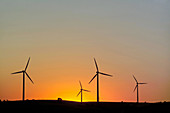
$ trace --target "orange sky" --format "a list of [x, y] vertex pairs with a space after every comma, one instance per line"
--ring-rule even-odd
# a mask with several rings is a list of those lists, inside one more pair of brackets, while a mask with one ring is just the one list
[[83, 95], [84, 101], [96, 101], [96, 79], [91, 84], [87, 84], [95, 74], [96, 70], [93, 58], [96, 58], [100, 70], [113, 75], [113, 78], [100, 75], [100, 101], [136, 101], [136, 92], [133, 93], [135, 82], [132, 76], [133, 73], [139, 81], [149, 83], [139, 87], [140, 101], [147, 101], [151, 102], [156, 101], [170, 101], [170, 95], [169, 88], [170, 73], [169, 69], [170, 59], [169, 47], [170, 43], [169, 36], [170, 24], [169, 26], [170, 14], [170, 2], [166, 0], [158, 1], [159, 0], [147, 1], [137, 1], [133, 0], [121, 1], [117, 0], [113, 1], [75, 1], [74, 2], [68, 1], [23, 1], [14, 1], [6, 0], [4, 1], [0, 1], [0, 14], [3, 16], [0, 19], [0, 52], [0, 99], [18, 100], [22, 99], [22, 74], [15, 75], [11, 75], [12, 72], [23, 70], [29, 57], [31, 57], [27, 72], [36, 84], [32, 84], [27, 77], [26, 80], [26, 99], [56, 99], [60, 97], [65, 100], [69, 100], [80, 101], [80, 97], [75, 97], [80, 90], [79, 79], [82, 83], [84, 88], [90, 90], [90, 93], [84, 91]]

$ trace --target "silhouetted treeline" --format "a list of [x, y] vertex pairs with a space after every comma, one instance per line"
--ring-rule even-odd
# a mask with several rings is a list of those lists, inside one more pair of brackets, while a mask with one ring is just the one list
[[78, 113], [92, 113], [97, 112], [102, 113], [100, 112], [106, 113], [110, 112], [117, 113], [170, 113], [170, 102], [156, 103], [135, 103], [117, 102], [102, 102], [98, 103], [94, 102], [85, 102], [81, 104], [80, 102], [75, 102], [65, 101], [59, 102], [56, 100], [28, 100], [24, 102], [20, 101], [12, 101], [0, 102], [1, 111], [8, 112], [17, 112], [15, 113], [21, 112], [38, 113], [36, 112], [43, 113], [64, 112], [68, 112], [67, 113], [71, 112]]

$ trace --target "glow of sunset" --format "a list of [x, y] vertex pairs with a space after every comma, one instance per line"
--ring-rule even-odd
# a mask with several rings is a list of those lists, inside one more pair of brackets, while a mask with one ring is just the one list
[[31, 57], [27, 71], [35, 84], [32, 84], [28, 78], [26, 78], [26, 99], [56, 99], [60, 97], [64, 100], [76, 101], [80, 101], [80, 95], [76, 97], [80, 90], [79, 79], [82, 83], [83, 87], [84, 88], [92, 92], [83, 92], [83, 101], [96, 101], [96, 78], [89, 85], [88, 83], [95, 74], [96, 70], [93, 58], [96, 58], [100, 71], [113, 75], [113, 77], [111, 77], [100, 75], [99, 83], [100, 85], [100, 101], [109, 101], [114, 102], [127, 101], [136, 102], [136, 94], [133, 90], [136, 84], [132, 76], [133, 75], [141, 82], [145, 82], [149, 84], [139, 86], [139, 91], [140, 101], [145, 102], [166, 101], [170, 101], [170, 73], [169, 69], [170, 63], [170, 46], [170, 22], [170, 1], [166, 0], [144, 0], [140, 1], [132, 0], [126, 0], [122, 1], [118, 0], [111, 1], [107, 0], [70, 0], [55, 1], [51, 0], [46, 1], [42, 0], [31, 0], [27, 1], [19, 0], [1, 0], [0, 3], [0, 54], [0, 100], [22, 100], [22, 74], [11, 75], [12, 72], [23, 70], [25, 68], [28, 58]]

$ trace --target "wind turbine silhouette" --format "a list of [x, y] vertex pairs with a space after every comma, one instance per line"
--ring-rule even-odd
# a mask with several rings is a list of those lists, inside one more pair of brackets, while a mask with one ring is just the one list
[[97, 72], [96, 70], [96, 75], [94, 75], [94, 76], [89, 83], [90, 84], [96, 76], [97, 78], [97, 101], [99, 104], [99, 74], [100, 74], [112, 77], [113, 76], [105, 73], [99, 72], [99, 71], [96, 60], [95, 59], [94, 57], [94, 61], [96, 66]]
[[81, 104], [82, 102], [82, 93], [83, 91], [90, 92], [90, 91], [82, 88], [81, 80], [80, 82], [79, 80], [80, 85], [80, 89], [81, 87], [79, 94], [78, 92], [77, 97], [81, 92]]
[[139, 86], [138, 88], [139, 84], [148, 84], [146, 83], [139, 83], [133, 74], [134, 81], [135, 80], [136, 81], [136, 85], [133, 92], [137, 89], [137, 103], [139, 103]]
[[26, 71], [30, 60], [30, 56], [27, 63], [27, 64], [24, 70], [12, 73], [10, 74], [14, 74], [23, 73], [23, 102], [25, 98], [25, 73], [27, 76], [33, 84], [34, 84], [34, 83]]

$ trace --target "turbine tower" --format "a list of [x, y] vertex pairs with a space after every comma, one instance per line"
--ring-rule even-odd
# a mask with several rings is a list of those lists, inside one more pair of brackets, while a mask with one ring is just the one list
[[80, 85], [80, 89], [81, 87], [79, 94], [78, 92], [77, 97], [81, 92], [81, 104], [82, 102], [82, 93], [83, 91], [90, 92], [90, 91], [82, 88], [81, 80], [80, 82], [79, 80]]
[[96, 61], [94, 57], [94, 60], [96, 67], [97, 70], [96, 73], [89, 83], [90, 84], [96, 76], [97, 78], [97, 101], [99, 104], [99, 74], [100, 74], [112, 77], [113, 76], [105, 73], [100, 72], [98, 68], [97, 62]]
[[139, 103], [139, 84], [148, 84], [146, 83], [139, 83], [133, 74], [134, 81], [135, 80], [136, 81], [136, 85], [133, 92], [137, 89], [137, 103]]
[[23, 73], [23, 102], [25, 99], [25, 73], [27, 76], [33, 84], [34, 84], [34, 83], [26, 71], [30, 60], [30, 56], [27, 63], [27, 64], [24, 70], [12, 73], [10, 74], [14, 74]]

